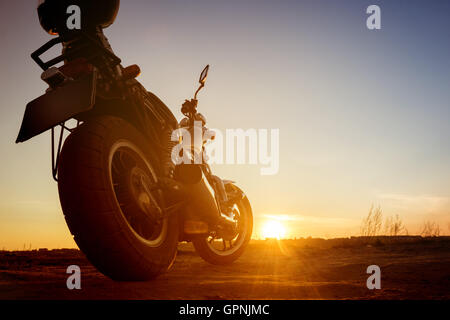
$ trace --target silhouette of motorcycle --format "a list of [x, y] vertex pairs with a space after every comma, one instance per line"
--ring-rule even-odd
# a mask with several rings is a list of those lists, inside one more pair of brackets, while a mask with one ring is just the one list
[[[181, 110], [185, 117], [179, 124], [164, 102], [148, 91], [135, 79], [141, 73], [137, 64], [123, 68], [103, 33], [103, 29], [114, 23], [119, 7], [119, 1], [59, 0], [40, 0], [38, 6], [38, 13], [41, 25], [47, 32], [56, 36], [31, 55], [34, 60], [44, 71], [41, 77], [49, 86], [45, 94], [28, 103], [16, 143], [23, 142], [47, 130], [51, 130], [53, 178], [57, 181], [61, 205], [69, 228], [77, 244], [87, 257], [101, 272], [115, 280], [146, 280], [168, 270], [175, 260], [178, 242], [191, 241], [199, 255], [208, 262], [221, 265], [233, 262], [242, 254], [251, 237], [253, 220], [251, 206], [244, 192], [231, 181], [223, 180], [213, 175], [206, 161], [177, 163], [174, 159], [203, 159], [206, 139], [202, 141], [200, 146], [177, 134], [180, 129], [192, 133], [196, 130], [207, 132], [205, 117], [197, 112], [197, 93], [204, 86], [210, 66], [204, 69], [199, 79], [200, 85], [193, 99], [185, 101]], [[77, 5], [81, 13], [81, 29], [69, 29], [67, 25], [67, 7]], [[45, 62], [41, 59], [42, 55], [57, 44], [62, 44], [62, 55]]]

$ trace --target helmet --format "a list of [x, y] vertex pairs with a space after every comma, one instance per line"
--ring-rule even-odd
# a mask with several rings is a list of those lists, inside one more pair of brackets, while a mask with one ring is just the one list
[[76, 5], [80, 7], [81, 13], [81, 30], [92, 30], [98, 27], [105, 28], [109, 26], [114, 22], [118, 12], [120, 4], [120, 0], [39, 0], [37, 10], [40, 23], [43, 29], [50, 34], [58, 34], [72, 31], [67, 29], [67, 19], [69, 15], [67, 12], [67, 8], [72, 5]]

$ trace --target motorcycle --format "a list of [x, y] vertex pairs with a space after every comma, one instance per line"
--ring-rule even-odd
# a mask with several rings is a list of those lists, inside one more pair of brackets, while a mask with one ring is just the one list
[[[181, 136], [174, 140], [174, 131], [181, 129], [191, 132], [198, 128], [205, 132], [206, 118], [197, 111], [197, 94], [205, 86], [209, 65], [202, 71], [194, 98], [183, 103], [181, 110], [185, 117], [179, 123], [166, 105], [154, 94], [146, 90], [136, 79], [140, 72], [138, 65], [123, 67], [102, 31], [114, 22], [120, 4], [119, 0], [104, 0], [92, 2], [88, 0], [40, 0], [38, 6], [39, 21], [46, 32], [57, 36], [32, 53], [31, 57], [43, 70], [41, 77], [49, 86], [44, 95], [28, 103], [16, 143], [24, 142], [46, 131], [51, 130], [52, 156], [52, 175], [57, 182], [61, 206], [69, 229], [80, 249], [97, 269], [114, 280], [149, 280], [168, 270], [175, 261], [178, 243], [184, 241], [192, 242], [197, 253], [209, 263], [220, 265], [232, 263], [242, 255], [251, 237], [253, 221], [251, 204], [244, 192], [231, 181], [221, 179], [213, 174], [207, 162], [177, 163], [173, 162], [174, 150], [180, 150], [182, 157], [190, 159], [205, 153], [207, 140], [199, 146], [187, 145]], [[66, 21], [68, 5], [78, 5], [83, 15], [82, 28], [78, 30], [67, 29]], [[62, 55], [45, 62], [40, 57], [57, 44], [63, 45]]]

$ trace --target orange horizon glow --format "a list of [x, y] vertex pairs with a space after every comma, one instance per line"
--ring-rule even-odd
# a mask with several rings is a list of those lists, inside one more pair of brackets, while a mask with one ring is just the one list
[[269, 220], [264, 223], [264, 224], [262, 228], [262, 236], [267, 239], [270, 238], [283, 239], [286, 235], [286, 229], [282, 223], [280, 221], [276, 220]]

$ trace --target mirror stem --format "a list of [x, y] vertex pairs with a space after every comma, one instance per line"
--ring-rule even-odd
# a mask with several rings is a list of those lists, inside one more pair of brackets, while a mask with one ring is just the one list
[[195, 93], [194, 98], [194, 100], [197, 100], [197, 95], [200, 90], [204, 87], [204, 84], [201, 84]]

